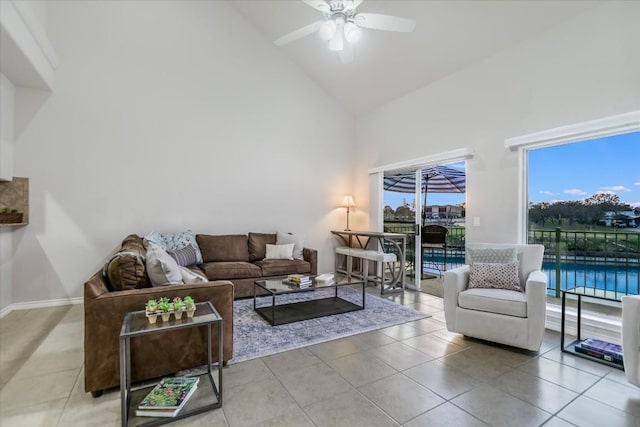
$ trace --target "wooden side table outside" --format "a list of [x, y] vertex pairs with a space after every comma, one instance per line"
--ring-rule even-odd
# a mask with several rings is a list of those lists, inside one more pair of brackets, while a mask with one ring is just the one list
[[[157, 321], [154, 325], [148, 322], [144, 311], [129, 312], [124, 318], [120, 334], [120, 378], [121, 400], [121, 426], [126, 427], [131, 423], [136, 426], [157, 426], [217, 408], [222, 407], [223, 325], [223, 320], [210, 302], [196, 303], [196, 311], [192, 319], [184, 315], [179, 321], [174, 318], [166, 322]], [[157, 418], [153, 417], [135, 417], [135, 411], [139, 403], [155, 384], [149, 385], [132, 391], [131, 376], [131, 339], [140, 336], [200, 326], [206, 326], [207, 330], [206, 348], [207, 358], [207, 372], [200, 375], [201, 380], [195, 393], [176, 417]], [[217, 325], [218, 335], [217, 386], [211, 368], [211, 334], [212, 325]], [[203, 404], [203, 400], [209, 402]]]

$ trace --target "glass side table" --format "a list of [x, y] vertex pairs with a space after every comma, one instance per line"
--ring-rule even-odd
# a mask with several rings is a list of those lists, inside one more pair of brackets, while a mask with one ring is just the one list
[[[159, 319], [155, 324], [151, 324], [146, 317], [144, 310], [127, 313], [123, 321], [120, 334], [120, 379], [121, 401], [121, 425], [125, 427], [129, 425], [142, 426], [155, 426], [164, 424], [217, 408], [222, 406], [223, 326], [223, 319], [209, 301], [201, 303], [197, 303], [194, 317], [188, 318], [185, 313], [179, 321], [172, 317], [169, 321], [164, 322]], [[178, 414], [174, 417], [136, 417], [135, 413], [137, 406], [155, 384], [150, 384], [132, 391], [131, 376], [131, 339], [140, 336], [202, 326], [206, 326], [207, 332], [206, 336], [207, 372], [201, 374], [197, 390]], [[217, 385], [212, 371], [211, 354], [211, 341], [212, 325], [217, 325], [218, 336]]]
[[[595, 357], [575, 351], [575, 345], [580, 343], [582, 340], [582, 332], [581, 327], [582, 319], [582, 299], [585, 298], [603, 301], [620, 302], [619, 300], [605, 296], [591, 295], [579, 292], [568, 290], [562, 290], [561, 301], [561, 352], [570, 353], [576, 356], [622, 370], [625, 370], [622, 364], [613, 362]], [[576, 339], [565, 345], [565, 340], [566, 306], [567, 295], [578, 298], [577, 299], [576, 332]]]

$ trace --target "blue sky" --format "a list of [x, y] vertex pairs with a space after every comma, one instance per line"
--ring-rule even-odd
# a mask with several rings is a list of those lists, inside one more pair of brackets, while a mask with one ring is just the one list
[[582, 200], [596, 193], [606, 192], [618, 195], [621, 201], [636, 206], [640, 205], [640, 132], [626, 134], [529, 151], [529, 200], [534, 203], [560, 201]]
[[[529, 172], [528, 189], [529, 199], [532, 203], [577, 200], [582, 200], [601, 191], [617, 194], [622, 202], [640, 207], [640, 132], [626, 134], [534, 150], [529, 151]], [[442, 205], [464, 203], [465, 194], [445, 194], [429, 193], [427, 201], [427, 205]], [[413, 196], [408, 194], [384, 191], [384, 205], [389, 205], [395, 208], [406, 200], [410, 205]], [[464, 169], [464, 162], [451, 165]]]

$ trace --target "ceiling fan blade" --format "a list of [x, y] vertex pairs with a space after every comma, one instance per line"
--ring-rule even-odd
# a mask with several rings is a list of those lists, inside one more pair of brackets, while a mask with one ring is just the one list
[[352, 62], [354, 59], [354, 49], [352, 44], [347, 42], [339, 53], [340, 58], [342, 62], [342, 63], [346, 64]]
[[324, 21], [317, 21], [313, 23], [292, 32], [285, 35], [274, 41], [274, 44], [278, 46], [282, 46], [311, 34], [317, 31], [320, 27]]
[[360, 13], [355, 16], [354, 21], [357, 25], [366, 28], [381, 30], [403, 32], [413, 32], [417, 21], [383, 14], [367, 13]]
[[330, 11], [330, 7], [325, 1], [319, 0], [300, 0], [302, 1], [308, 5], [321, 12], [328, 12]]
[[353, 0], [352, 2], [345, 4], [345, 9], [350, 10], [354, 10], [364, 1], [362, 0]]

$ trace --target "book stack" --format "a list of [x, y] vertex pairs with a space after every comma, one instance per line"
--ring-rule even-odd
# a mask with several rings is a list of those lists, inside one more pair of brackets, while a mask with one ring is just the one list
[[151, 417], [175, 417], [184, 406], [196, 390], [199, 379], [199, 377], [168, 377], [164, 379], [151, 390], [138, 406], [136, 412], [136, 416]]
[[622, 347], [619, 345], [595, 339], [589, 338], [576, 344], [574, 348], [576, 352], [584, 354], [618, 364], [623, 365], [623, 356]]
[[297, 274], [292, 274], [282, 281], [285, 284], [292, 285], [296, 286], [300, 288], [307, 288], [312, 286], [312, 279], [308, 276]]

